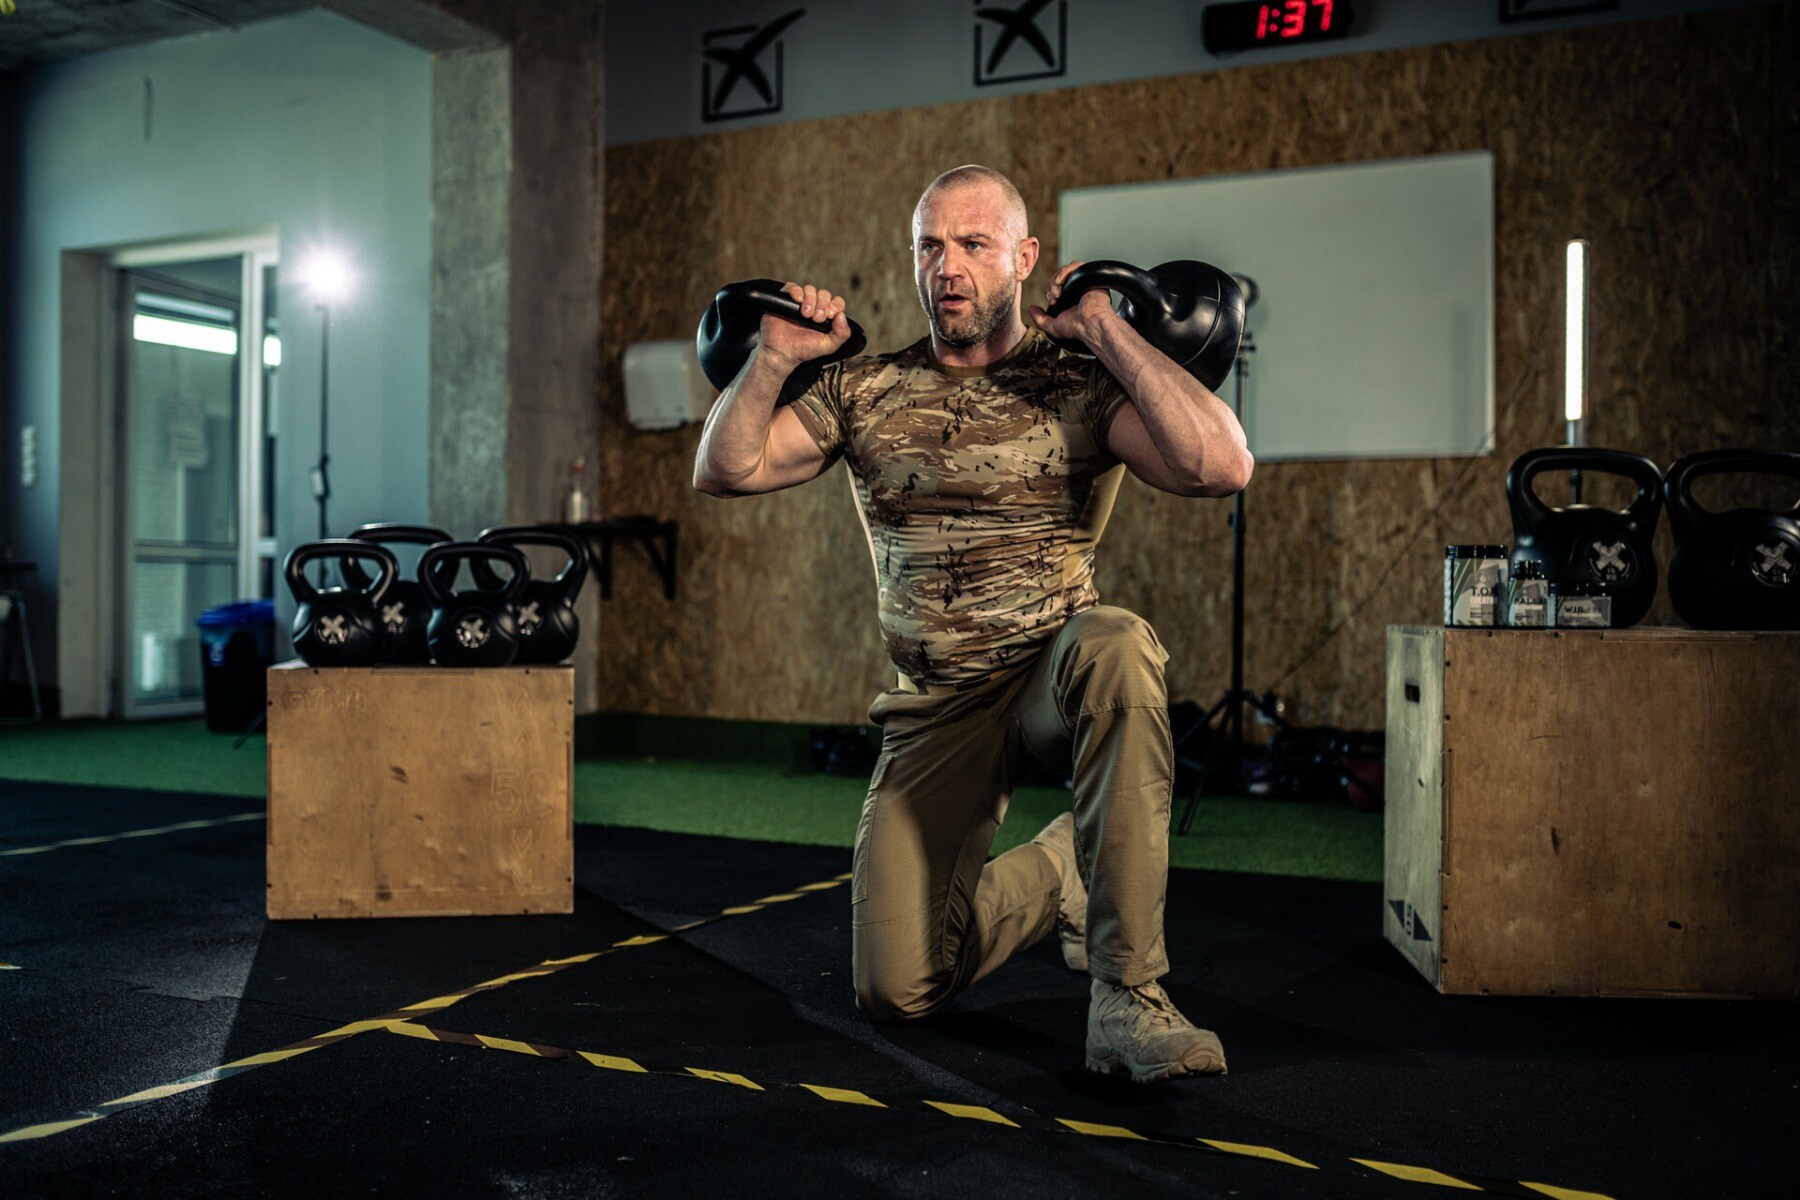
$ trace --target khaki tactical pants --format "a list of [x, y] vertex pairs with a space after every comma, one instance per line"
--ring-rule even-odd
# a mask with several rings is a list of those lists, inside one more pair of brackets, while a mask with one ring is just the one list
[[1087, 942], [1092, 976], [1119, 985], [1143, 984], [1167, 973], [1163, 928], [1173, 761], [1163, 669], [1168, 656], [1147, 621], [1121, 608], [1097, 605], [1072, 618], [1032, 662], [963, 690], [903, 685], [876, 698], [868, 714], [884, 735], [856, 838], [852, 894], [854, 980], [859, 1006], [876, 1021], [924, 1016], [1054, 928], [1060, 895], [1060, 874], [1050, 853], [1029, 842], [986, 861], [1015, 784], [1033, 759], [1072, 772], [1078, 861], [1089, 892]]

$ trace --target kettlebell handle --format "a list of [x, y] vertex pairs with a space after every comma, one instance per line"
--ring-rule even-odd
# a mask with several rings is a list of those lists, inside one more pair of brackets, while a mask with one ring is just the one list
[[1533, 482], [1538, 474], [1548, 470], [1588, 470], [1621, 476], [1637, 484], [1638, 493], [1623, 514], [1642, 524], [1650, 519], [1661, 499], [1662, 475], [1655, 462], [1641, 455], [1616, 449], [1562, 446], [1528, 450], [1517, 459], [1509, 470], [1506, 483], [1508, 493], [1535, 523], [1547, 517], [1551, 509], [1534, 491]]
[[1054, 317], [1074, 306], [1086, 292], [1101, 289], [1118, 292], [1126, 297], [1141, 314], [1166, 315], [1167, 299], [1153, 274], [1118, 260], [1095, 260], [1083, 263], [1069, 275], [1057, 299], [1046, 311], [1048, 316]]
[[418, 567], [418, 579], [427, 600], [435, 608], [445, 607], [451, 599], [449, 587], [455, 580], [454, 565], [450, 566], [443, 576], [438, 575], [440, 564], [453, 564], [461, 560], [492, 559], [506, 563], [513, 572], [497, 599], [502, 603], [515, 602], [530, 580], [528, 563], [520, 552], [507, 546], [476, 543], [445, 542], [430, 546], [421, 557]]
[[[567, 555], [568, 563], [550, 583], [567, 591], [571, 599], [578, 593], [587, 576], [589, 568], [587, 555], [580, 541], [573, 536], [552, 528], [528, 526], [493, 527], [482, 532], [477, 539], [481, 545], [532, 545], [545, 546], [559, 550]], [[484, 590], [498, 590], [504, 583], [486, 560], [476, 559], [471, 561], [471, 571]]]
[[[787, 294], [779, 280], [764, 278], [731, 283], [719, 290], [702, 318], [696, 337], [696, 349], [704, 372], [715, 389], [722, 391], [732, 383], [755, 347], [763, 315], [773, 315], [816, 330], [828, 327], [801, 315], [801, 304]], [[862, 326], [850, 319], [850, 338], [836, 352], [798, 365], [789, 379], [803, 378], [807, 387], [825, 366], [862, 353], [868, 345]], [[782, 402], [791, 402], [805, 387], [790, 388], [783, 386]]]
[[358, 572], [365, 581], [362, 585], [351, 585], [352, 590], [368, 597], [370, 604], [378, 604], [399, 573], [397, 560], [391, 552], [378, 545], [351, 539], [328, 539], [299, 545], [290, 552], [284, 565], [284, 577], [297, 602], [310, 605], [319, 599], [321, 594], [304, 575], [303, 569], [308, 563], [321, 559], [335, 559], [343, 561], [346, 567], [358, 558], [378, 563], [379, 573], [370, 583], [366, 572]]
[[[427, 546], [453, 540], [447, 532], [432, 527], [395, 523], [368, 523], [358, 527], [348, 535], [350, 539], [374, 544], [414, 544]], [[365, 588], [369, 581], [366, 573], [354, 560], [345, 562], [343, 570], [346, 583], [353, 587]]]
[[1764, 474], [1800, 480], [1800, 452], [1768, 449], [1727, 448], [1691, 453], [1672, 464], [1664, 480], [1665, 496], [1673, 522], [1685, 529], [1690, 528], [1704, 516], [1714, 515], [1692, 496], [1692, 486], [1699, 478], [1719, 474]]
[[349, 535], [351, 539], [370, 542], [432, 545], [441, 541], [453, 540], [445, 531], [432, 527], [398, 523], [369, 523], [358, 527]]

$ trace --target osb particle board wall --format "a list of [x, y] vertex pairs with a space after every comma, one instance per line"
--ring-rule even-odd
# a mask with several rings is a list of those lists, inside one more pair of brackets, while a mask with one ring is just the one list
[[[603, 695], [610, 711], [792, 721], [856, 722], [892, 676], [876, 634], [874, 577], [841, 465], [809, 485], [768, 496], [720, 502], [690, 488], [699, 429], [638, 433], [625, 425], [619, 357], [633, 341], [691, 336], [700, 311], [724, 281], [771, 274], [841, 290], [878, 349], [899, 348], [924, 334], [907, 245], [909, 212], [924, 183], [947, 167], [975, 160], [1008, 172], [1022, 191], [1045, 252], [1026, 294], [1036, 300], [1057, 261], [1057, 194], [1066, 188], [1485, 149], [1496, 155], [1496, 448], [1483, 458], [1260, 465], [1248, 495], [1247, 684], [1286, 695], [1303, 721], [1380, 726], [1385, 626], [1438, 620], [1445, 541], [1512, 541], [1500, 481], [1523, 449], [1560, 441], [1562, 254], [1568, 236], [1591, 238], [1594, 262], [1591, 444], [1631, 448], [1666, 464], [1682, 452], [1727, 444], [1800, 446], [1793, 363], [1796, 101], [1792, 72], [1800, 5], [1782, 6], [995, 99], [615, 148], [607, 152], [600, 501], [603, 514], [652, 513], [681, 522], [679, 598], [671, 604], [632, 548], [621, 547], [598, 641]], [[1225, 685], [1229, 665], [1230, 501], [1179, 499], [1128, 480], [1098, 556], [1101, 595], [1150, 619], [1169, 650], [1170, 695], [1208, 700]], [[1649, 622], [1674, 623], [1664, 597]]]

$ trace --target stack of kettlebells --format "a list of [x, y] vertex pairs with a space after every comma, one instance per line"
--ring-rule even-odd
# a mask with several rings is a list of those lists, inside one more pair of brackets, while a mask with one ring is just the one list
[[[1675, 541], [1668, 581], [1671, 601], [1679, 617], [1693, 628], [1715, 630], [1800, 630], [1800, 508], [1707, 510], [1692, 495], [1698, 479], [1724, 474], [1777, 476], [1800, 481], [1800, 452], [1768, 449], [1723, 449], [1689, 454], [1661, 473], [1649, 458], [1617, 450], [1553, 446], [1526, 452], [1512, 465], [1505, 483], [1516, 538], [1510, 567], [1537, 562], [1555, 595], [1559, 590], [1611, 597], [1613, 627], [1628, 627], [1642, 620], [1655, 596], [1658, 574], [1651, 543], [1660, 509], [1666, 504]], [[1638, 485], [1637, 497], [1622, 511], [1579, 503], [1561, 507], [1548, 505], [1533, 491], [1532, 480], [1544, 470], [1591, 471], [1622, 475]]]
[[[297, 546], [285, 561], [284, 576], [299, 606], [293, 629], [294, 648], [303, 661], [317, 667], [432, 664], [451, 667], [493, 667], [550, 664], [566, 661], [577, 645], [580, 625], [574, 606], [590, 568], [582, 542], [552, 526], [522, 526], [489, 528], [473, 542], [456, 542], [443, 530], [416, 525], [372, 524], [356, 528], [348, 538], [322, 540]], [[553, 577], [534, 579], [521, 546], [547, 546], [567, 557], [566, 565]], [[424, 545], [414, 578], [404, 578], [389, 545]], [[316, 586], [304, 569], [318, 562], [336, 563], [342, 586]], [[470, 566], [471, 587], [456, 590], [462, 564]]]

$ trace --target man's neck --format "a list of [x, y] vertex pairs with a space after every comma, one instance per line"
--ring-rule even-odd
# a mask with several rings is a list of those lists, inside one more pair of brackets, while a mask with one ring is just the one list
[[966, 347], [952, 346], [943, 342], [934, 330], [931, 336], [932, 354], [940, 364], [961, 368], [984, 368], [1002, 359], [1016, 347], [1028, 330], [1015, 309], [1011, 321], [1000, 326], [984, 341]]

